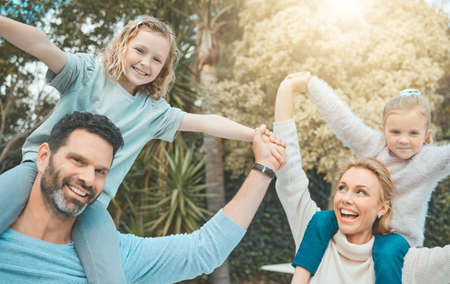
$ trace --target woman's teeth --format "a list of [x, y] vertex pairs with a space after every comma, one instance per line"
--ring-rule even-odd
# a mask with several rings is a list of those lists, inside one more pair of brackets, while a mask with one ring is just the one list
[[343, 217], [356, 217], [360, 216], [358, 214], [351, 211], [345, 210], [346, 209], [341, 209], [340, 212]]

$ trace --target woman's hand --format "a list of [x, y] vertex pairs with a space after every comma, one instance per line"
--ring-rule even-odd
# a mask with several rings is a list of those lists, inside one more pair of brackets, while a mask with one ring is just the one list
[[295, 93], [302, 92], [306, 91], [309, 80], [311, 76], [309, 72], [299, 72], [297, 73], [289, 74], [281, 83], [278, 90], [275, 105], [275, 122], [278, 122], [291, 119], [294, 117], [294, 101], [293, 97]]
[[309, 283], [309, 281], [311, 274], [309, 271], [302, 267], [298, 266], [296, 266], [295, 271], [293, 277], [291, 281], [291, 284], [305, 284]]
[[296, 72], [298, 73], [293, 73], [288, 75], [281, 83], [279, 88], [279, 92], [280, 90], [289, 92], [293, 93], [304, 92], [307, 90], [307, 85], [311, 77], [311, 76], [310, 72]]

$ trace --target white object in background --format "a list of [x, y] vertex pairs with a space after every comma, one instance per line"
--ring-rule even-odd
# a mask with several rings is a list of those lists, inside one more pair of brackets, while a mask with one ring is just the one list
[[281, 263], [283, 264], [279, 264], [265, 265], [261, 267], [261, 270], [271, 271], [275, 272], [288, 273], [293, 274], [295, 270], [291, 263]]

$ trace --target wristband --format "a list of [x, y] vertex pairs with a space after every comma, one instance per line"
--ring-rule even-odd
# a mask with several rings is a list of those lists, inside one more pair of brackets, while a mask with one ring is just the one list
[[262, 173], [272, 179], [276, 176], [275, 175], [274, 171], [270, 168], [258, 163], [255, 163], [253, 167], [253, 169], [260, 171]]

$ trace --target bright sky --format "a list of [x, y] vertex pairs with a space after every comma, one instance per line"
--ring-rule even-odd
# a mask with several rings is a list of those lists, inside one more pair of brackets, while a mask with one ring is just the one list
[[428, 3], [434, 6], [441, 8], [450, 16], [450, 0], [424, 0]]

